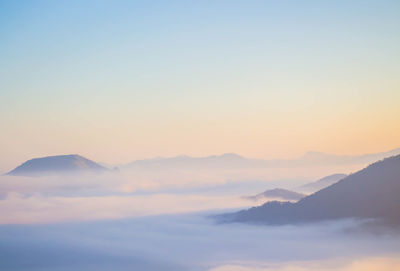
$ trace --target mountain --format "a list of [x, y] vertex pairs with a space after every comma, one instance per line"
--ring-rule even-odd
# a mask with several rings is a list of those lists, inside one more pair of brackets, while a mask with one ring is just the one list
[[214, 155], [202, 157], [193, 157], [185, 155], [167, 158], [161, 157], [151, 159], [137, 160], [121, 167], [121, 169], [143, 169], [166, 168], [177, 168], [214, 169], [218, 168], [222, 169], [243, 168], [276, 168], [314, 166], [324, 166], [361, 165], [366, 165], [378, 160], [388, 157], [400, 154], [400, 148], [398, 148], [390, 151], [371, 154], [359, 155], [335, 155], [318, 152], [308, 152], [303, 156], [293, 159], [253, 159], [244, 157], [234, 153], [228, 153], [220, 155]]
[[335, 183], [344, 178], [348, 175], [345, 174], [334, 174], [322, 178], [314, 182], [309, 183], [301, 186], [298, 188], [299, 191], [311, 193], [316, 192]]
[[293, 161], [294, 162], [299, 165], [313, 164], [316, 165], [334, 165], [357, 164], [369, 164], [382, 159], [400, 154], [400, 147], [386, 152], [375, 153], [371, 154], [357, 155], [338, 155], [328, 154], [320, 152], [308, 152], [304, 155]]
[[257, 164], [260, 164], [260, 160], [252, 159], [248, 159], [236, 154], [232, 153], [228, 153], [220, 155], [215, 155], [203, 157], [192, 157], [185, 155], [167, 158], [159, 157], [158, 158], [141, 160], [134, 161], [123, 167], [128, 169], [145, 168], [230, 168], [238, 166], [253, 166]]
[[109, 170], [102, 166], [97, 163], [83, 157], [79, 155], [73, 154], [71, 155], [66, 155], [52, 156], [37, 158], [32, 159], [25, 162], [8, 173], [6, 175], [27, 176], [36, 176], [51, 175], [66, 174], [88, 172], [103, 172]]
[[[250, 196], [245, 196], [242, 198], [250, 200], [257, 201], [265, 199], [275, 199], [278, 201], [297, 201], [305, 197], [305, 194], [281, 188], [276, 188], [274, 189], [270, 189], [256, 195]], [[316, 181], [300, 186], [296, 190], [307, 193], [313, 193], [318, 191], [333, 184], [346, 177], [346, 174], [333, 174], [322, 178]]]
[[217, 217], [223, 221], [236, 222], [245, 222], [275, 224], [298, 223], [305, 223], [324, 220], [328, 220], [346, 218], [373, 218], [400, 225], [400, 155], [388, 158], [370, 165], [362, 170], [348, 176], [336, 183], [300, 200], [296, 203], [284, 202], [270, 202], [263, 205], [234, 213], [224, 215]]
[[292, 201], [297, 201], [304, 197], [306, 195], [284, 189], [277, 188], [275, 189], [267, 190], [262, 193], [252, 196], [248, 196], [243, 198], [256, 201], [264, 199], [278, 199]]

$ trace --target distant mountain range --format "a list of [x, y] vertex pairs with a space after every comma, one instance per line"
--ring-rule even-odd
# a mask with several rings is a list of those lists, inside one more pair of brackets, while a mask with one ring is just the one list
[[35, 158], [27, 161], [22, 164], [11, 171], [7, 173], [7, 175], [24, 176], [41, 176], [50, 175], [67, 174], [87, 172], [104, 172], [109, 170], [99, 164], [79, 155], [73, 154], [71, 155], [67, 155], [51, 156], [39, 158]]
[[220, 155], [215, 155], [203, 157], [192, 157], [185, 155], [167, 158], [160, 157], [152, 159], [138, 160], [132, 162], [122, 167], [125, 168], [132, 169], [139, 168], [177, 168], [175, 167], [184, 168], [228, 168], [238, 166], [246, 166], [261, 165], [260, 160], [252, 159], [248, 159], [236, 154], [232, 153], [228, 153]]
[[302, 199], [296, 203], [284, 202], [269, 202], [261, 206], [252, 208], [234, 213], [217, 216], [221, 221], [230, 222], [245, 222], [275, 224], [298, 223], [307, 223], [316, 221], [337, 219], [344, 218], [369, 218], [380, 219], [400, 226], [400, 154], [375, 163], [359, 171], [344, 178], [338, 182]]
[[391, 151], [378, 153], [352, 156], [350, 155], [334, 155], [317, 152], [308, 152], [304, 155], [295, 159], [252, 159], [246, 158], [237, 154], [231, 153], [201, 157], [193, 157], [184, 155], [166, 158], [161, 157], [152, 159], [138, 160], [132, 162], [126, 165], [120, 167], [124, 169], [137, 169], [160, 168], [201, 168], [222, 168], [220, 169], [228, 168], [265, 167], [290, 167], [313, 166], [346, 165], [366, 165], [382, 159], [388, 157], [400, 154], [400, 147]]
[[[400, 148], [387, 152], [355, 156], [332, 155], [316, 152], [310, 152], [299, 158], [295, 159], [249, 159], [233, 153], [228, 153], [220, 155], [215, 155], [203, 157], [191, 157], [185, 155], [167, 158], [158, 158], [141, 160], [137, 160], [125, 165], [120, 166], [120, 170], [129, 170], [142, 169], [146, 170], [165, 169], [180, 169], [197, 170], [201, 169], [214, 170], [260, 168], [276, 168], [330, 165], [350, 165], [367, 164], [392, 155], [400, 154]], [[31, 159], [8, 173], [10, 175], [21, 175], [60, 174], [75, 172], [97, 172], [109, 170], [105, 166], [85, 158], [79, 155], [74, 154], [72, 155], [65, 155], [53, 156]]]
[[333, 184], [346, 177], [348, 176], [345, 174], [333, 174], [328, 176], [327, 176], [320, 179], [314, 182], [312, 182], [301, 186], [296, 190], [308, 193], [313, 193], [318, 191]]
[[296, 160], [301, 164], [307, 164], [311, 163], [315, 165], [333, 165], [356, 164], [369, 164], [374, 162], [388, 157], [395, 156], [400, 154], [400, 147], [386, 152], [382, 152], [370, 154], [358, 155], [336, 155], [328, 154], [320, 152], [308, 152]]
[[290, 201], [297, 201], [306, 196], [306, 195], [292, 191], [286, 189], [276, 188], [274, 189], [267, 190], [259, 194], [252, 196], [243, 197], [243, 198], [255, 201], [266, 199], [278, 199]]

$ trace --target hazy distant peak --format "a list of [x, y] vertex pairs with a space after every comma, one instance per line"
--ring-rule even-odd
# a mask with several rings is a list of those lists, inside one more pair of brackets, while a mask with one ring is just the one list
[[392, 150], [384, 152], [358, 155], [351, 155], [329, 154], [325, 153], [316, 151], [309, 151], [296, 160], [302, 164], [315, 164], [313, 165], [320, 164], [340, 165], [349, 164], [366, 164], [371, 163], [384, 158], [400, 154], [400, 147]]
[[383, 156], [387, 157], [400, 154], [400, 148], [396, 148], [391, 150], [377, 153], [368, 153], [357, 155], [336, 154], [326, 153], [318, 151], [308, 151], [302, 156], [299, 158], [319, 158], [324, 157], [322, 158], [331, 157], [346, 157], [353, 158], [358, 157], [377, 156], [383, 155]]
[[273, 189], [267, 190], [257, 195], [244, 197], [246, 199], [248, 199], [256, 201], [263, 199], [279, 199], [291, 201], [297, 201], [306, 196], [306, 195], [292, 191], [285, 189], [280, 188], [277, 188]]
[[383, 152], [388, 156], [386, 157], [395, 156], [399, 154], [400, 154], [400, 148], [397, 148], [386, 152]]
[[93, 172], [104, 171], [108, 169], [97, 163], [77, 154], [68, 154], [70, 155], [65, 155], [49, 156], [45, 157], [35, 158], [28, 160], [8, 173], [6, 174], [10, 175], [33, 176], [39, 175], [56, 174], [79, 172], [86, 172], [91, 171]]
[[299, 158], [302, 159], [308, 160], [323, 159], [336, 158], [341, 157], [339, 158], [348, 157], [352, 157], [350, 156], [342, 155], [323, 153], [325, 152], [313, 151], [309, 151]]
[[318, 156], [316, 157], [320, 156], [324, 156], [329, 155], [323, 152], [317, 151], [309, 151], [307, 152], [302, 156], [306, 157], [311, 156], [311, 157]]
[[253, 159], [244, 157], [235, 153], [225, 153], [218, 155], [212, 155], [200, 157], [194, 157], [186, 155], [182, 155], [171, 157], [159, 157], [151, 159], [137, 160], [125, 165], [124, 168], [129, 169], [151, 169], [168, 168], [170, 169], [175, 167], [181, 168], [211, 169], [215, 170], [219, 168], [223, 169], [254, 168], [281, 167], [317, 166], [324, 165], [332, 166], [341, 165], [365, 165], [389, 156], [400, 154], [400, 148], [391, 151], [365, 155], [342, 155], [328, 154], [316, 151], [310, 151], [298, 158], [294, 159]]
[[193, 158], [187, 155], [181, 154], [183, 155], [179, 155], [172, 158], [183, 159], [188, 159]]
[[331, 185], [348, 176], [346, 174], [338, 173], [330, 175], [329, 175], [322, 178], [314, 182], [309, 183], [301, 186], [300, 188], [299, 186], [299, 190], [305, 192], [315, 192]]
[[247, 159], [235, 153], [225, 153], [219, 156], [222, 158], [238, 159]]
[[127, 165], [128, 168], [169, 168], [169, 169], [178, 167], [181, 168], [211, 168], [215, 169], [219, 167], [224, 168], [235, 168], [239, 166], [247, 165], [251, 160], [245, 158], [237, 154], [233, 153], [226, 153], [219, 155], [214, 155], [199, 157], [193, 157], [186, 155], [181, 155], [173, 157], [165, 158], [154, 159], [140, 160], [134, 161]]

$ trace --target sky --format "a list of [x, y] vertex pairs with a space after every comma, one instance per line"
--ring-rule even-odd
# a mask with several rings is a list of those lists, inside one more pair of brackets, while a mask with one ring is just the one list
[[399, 147], [400, 129], [400, 1], [145, 1], [0, 1], [0, 169], [10, 169], [30, 158], [48, 155], [78, 153], [94, 160], [109, 163], [125, 163], [135, 159], [184, 154], [196, 156], [234, 152], [250, 157], [297, 157], [310, 150], [341, 154], [359, 154], [385, 151]]

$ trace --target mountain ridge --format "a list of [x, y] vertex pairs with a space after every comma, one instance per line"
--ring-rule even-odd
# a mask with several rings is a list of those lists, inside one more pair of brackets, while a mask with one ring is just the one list
[[275, 224], [282, 224], [305, 223], [327, 220], [350, 218], [360, 218], [385, 220], [400, 226], [400, 211], [397, 206], [400, 206], [400, 155], [380, 160], [357, 172], [352, 174], [333, 184], [300, 200], [296, 203], [284, 202], [270, 202], [263, 205], [234, 213], [222, 215], [217, 217], [220, 220], [226, 222], [241, 222]]
[[249, 158], [233, 153], [226, 153], [219, 155], [213, 155], [198, 157], [194, 157], [186, 155], [182, 155], [170, 157], [159, 157], [147, 159], [136, 160], [121, 166], [122, 168], [131, 169], [129, 168], [152, 167], [179, 166], [213, 167], [220, 166], [266, 167], [292, 167], [311, 166], [338, 165], [348, 165], [367, 164], [395, 155], [400, 155], [400, 147], [389, 151], [358, 155], [337, 155], [311, 151], [297, 158], [287, 159], [267, 159]]
[[298, 190], [304, 192], [311, 192], [313, 193], [318, 191], [335, 183], [349, 175], [341, 173], [335, 173], [337, 174], [332, 174], [319, 179], [313, 182], [305, 184], [299, 187]]

